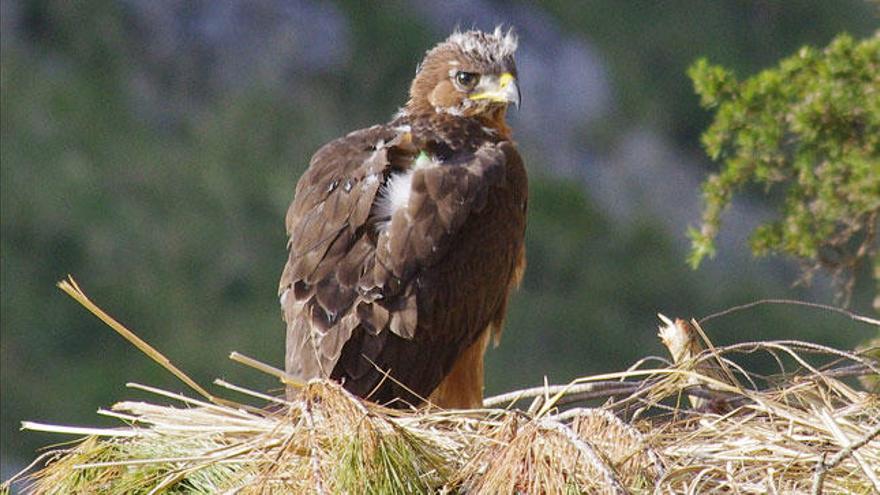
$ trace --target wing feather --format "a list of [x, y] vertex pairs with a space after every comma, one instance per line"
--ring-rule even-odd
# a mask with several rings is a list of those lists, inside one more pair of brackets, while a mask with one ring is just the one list
[[349, 314], [359, 295], [359, 285], [370, 282], [363, 280], [363, 268], [370, 264], [373, 247], [364, 233], [371, 208], [382, 182], [381, 178], [389, 165], [388, 149], [402, 144], [400, 133], [383, 126], [375, 126], [348, 135], [325, 145], [314, 155], [307, 170], [298, 182], [295, 197], [286, 216], [289, 256], [279, 284], [284, 319], [287, 323], [287, 344], [286, 367], [289, 372], [303, 379], [329, 376], [344, 346], [359, 323], [356, 315]]

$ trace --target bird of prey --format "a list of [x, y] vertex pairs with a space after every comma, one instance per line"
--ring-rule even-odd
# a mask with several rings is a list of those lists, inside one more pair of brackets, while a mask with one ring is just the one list
[[482, 406], [483, 356], [490, 338], [499, 339], [510, 291], [518, 284], [525, 266], [524, 241], [527, 201], [527, 175], [504, 118], [508, 105], [519, 106], [520, 99], [514, 55], [518, 43], [514, 33], [496, 28], [493, 32], [457, 31], [428, 51], [418, 67], [406, 103], [389, 123], [354, 131], [321, 147], [296, 185], [295, 196], [286, 216], [289, 256], [280, 280], [279, 295], [286, 326], [286, 372], [299, 379], [331, 378], [359, 397], [396, 407], [417, 406], [427, 400], [444, 408], [469, 408]]

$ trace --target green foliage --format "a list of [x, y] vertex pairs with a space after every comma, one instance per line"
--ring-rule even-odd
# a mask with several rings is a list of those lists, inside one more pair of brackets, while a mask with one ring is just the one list
[[837, 37], [824, 51], [806, 47], [776, 66], [741, 82], [730, 71], [701, 59], [688, 70], [703, 106], [715, 110], [715, 120], [701, 138], [709, 157], [723, 162], [721, 171], [711, 175], [703, 185], [704, 210], [700, 229], [691, 228], [692, 250], [689, 260], [693, 268], [715, 253], [714, 241], [720, 228], [722, 214], [733, 198], [747, 184], [762, 186], [765, 193], [783, 189], [779, 217], [757, 227], [751, 239], [751, 247], [756, 256], [778, 253], [794, 256], [804, 262], [806, 278], [819, 268], [829, 269], [842, 282], [845, 294], [851, 293], [856, 271], [866, 260], [879, 264], [877, 238], [880, 215], [880, 32], [860, 42], [845, 34]]

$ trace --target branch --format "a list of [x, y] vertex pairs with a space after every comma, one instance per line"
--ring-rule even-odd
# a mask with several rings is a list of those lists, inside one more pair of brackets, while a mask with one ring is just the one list
[[[857, 450], [865, 445], [880, 435], [880, 424], [878, 424], [862, 438], [850, 444], [837, 453], [829, 462], [825, 463], [825, 453], [821, 458], [814, 471], [814, 479], [812, 491], [812, 495], [821, 495], [823, 492], [823, 484], [827, 471], [834, 468]], [[880, 492], [880, 488], [875, 484], [875, 488]]]
[[601, 381], [571, 385], [539, 386], [505, 393], [484, 399], [483, 407], [491, 407], [503, 404], [511, 404], [523, 399], [532, 398], [546, 395], [565, 394], [566, 396], [576, 394], [592, 394], [587, 398], [600, 398], [632, 391], [643, 385], [643, 382], [623, 381]]
[[758, 306], [767, 304], [790, 305], [801, 306], [824, 310], [841, 314], [847, 316], [852, 320], [871, 325], [880, 327], [880, 320], [875, 319], [857, 314], [848, 310], [834, 306], [797, 300], [781, 299], [764, 299], [732, 307], [719, 312], [714, 313], [702, 318], [698, 322], [702, 324], [716, 318]]

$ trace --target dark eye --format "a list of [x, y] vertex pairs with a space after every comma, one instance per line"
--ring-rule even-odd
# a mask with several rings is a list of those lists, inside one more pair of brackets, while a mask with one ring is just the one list
[[478, 75], [474, 73], [462, 71], [460, 71], [455, 74], [455, 79], [458, 84], [464, 89], [471, 89], [477, 84]]

